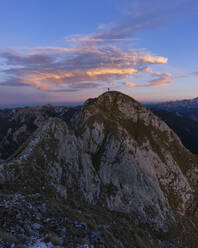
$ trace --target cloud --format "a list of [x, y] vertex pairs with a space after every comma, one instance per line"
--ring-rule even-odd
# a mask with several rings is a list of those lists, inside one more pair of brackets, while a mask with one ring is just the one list
[[150, 83], [147, 85], [157, 87], [169, 86], [172, 82], [172, 75], [169, 73], [165, 73], [161, 74], [157, 73], [158, 74], [154, 73], [155, 76], [156, 74], [157, 78], [149, 81], [148, 83]]
[[65, 49], [60, 47], [52, 48], [48, 47], [27, 49], [26, 51], [18, 51], [18, 52], [11, 50], [2, 52], [0, 55], [6, 62], [8, 69], [4, 70], [8, 78], [3, 84], [11, 85], [12, 83], [19, 86], [22, 85], [28, 85], [43, 90], [55, 89], [58, 87], [72, 89], [81, 82], [82, 88], [86, 88], [86, 83], [93, 84], [93, 87], [99, 87], [100, 84], [127, 78], [138, 73], [151, 73], [150, 65], [155, 64], [162, 64], [167, 63], [168, 58], [152, 55], [152, 54], [129, 49], [122, 49], [116, 46], [102, 45], [104, 46], [79, 44], [79, 45]]
[[198, 76], [198, 71], [194, 71], [196, 72], [192, 72], [193, 75]]
[[180, 74], [176, 74], [174, 77], [174, 78], [179, 79], [188, 77], [191, 73], [189, 74], [190, 73], [183, 74], [185, 73], [179, 73]]
[[29, 86], [26, 84], [21, 83], [23, 82], [16, 80], [18, 79], [11, 80], [13, 79], [9, 79], [4, 82], [0, 83], [0, 86], [7, 86], [5, 87], [9, 86], [12, 87], [16, 87]]
[[137, 38], [134, 36], [140, 31], [162, 26], [174, 21], [178, 21], [178, 18], [186, 16], [191, 16], [193, 13], [197, 15], [198, 5], [197, 0], [177, 0], [173, 1], [167, 0], [168, 1], [150, 0], [141, 0], [143, 1], [135, 0], [131, 4], [127, 3], [126, 14], [122, 19], [115, 23], [108, 24], [100, 26], [104, 31], [93, 35], [82, 38], [75, 36], [75, 42], [80, 41], [86, 43], [97, 43], [97, 44], [117, 42], [130, 41]]
[[136, 84], [128, 81], [127, 82], [123, 82], [124, 85], [130, 87], [135, 87], [136, 85]]
[[3, 52], [2, 51], [1, 56], [2, 58], [6, 58], [6, 64], [9, 65], [15, 65], [19, 66], [22, 65], [22, 67], [25, 63], [25, 65], [34, 66], [38, 66], [48, 64], [53, 62], [53, 56], [50, 54], [35, 53], [23, 54], [17, 53], [16, 51], [12, 50]]
[[109, 82], [120, 83], [124, 80], [124, 85], [131, 87], [135, 85], [129, 81], [131, 77], [135, 77], [146, 73], [156, 77], [144, 84], [137, 84], [136, 87], [151, 86], [157, 87], [170, 85], [172, 81], [172, 77], [169, 73], [157, 74], [154, 75], [150, 67], [155, 64], [166, 64], [169, 58], [162, 56], [158, 56], [144, 50], [140, 50], [130, 49], [129, 46], [125, 46], [127, 42], [137, 39], [135, 36], [138, 31], [152, 28], [163, 24], [183, 13], [185, 9], [190, 11], [196, 2], [193, 0], [177, 0], [173, 2], [168, 1], [160, 2], [157, 0], [144, 1], [135, 1], [132, 5], [128, 7], [126, 16], [116, 23], [98, 25], [101, 31], [97, 33], [89, 35], [82, 35], [76, 34], [65, 38], [67, 47], [43, 47], [27, 48], [23, 50], [9, 50], [1, 52], [0, 57], [5, 61], [6, 69], [2, 72], [6, 73], [7, 79], [1, 84], [9, 86], [13, 85], [18, 86], [22, 86], [27, 85], [42, 90], [62, 91], [78, 90], [103, 86]]
[[150, 80], [146, 83], [138, 84], [133, 83], [129, 81], [123, 82], [124, 85], [130, 87], [163, 87], [168, 86], [172, 84], [172, 75], [169, 73], [162, 73], [157, 72], [150, 74], [154, 77], [157, 77], [154, 79]]

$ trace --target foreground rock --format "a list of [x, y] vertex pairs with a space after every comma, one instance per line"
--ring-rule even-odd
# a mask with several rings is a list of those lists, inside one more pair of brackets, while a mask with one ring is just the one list
[[[80, 221], [91, 227], [85, 231], [82, 245], [89, 245], [86, 247], [198, 247], [197, 214], [197, 180], [198, 166], [197, 157], [184, 148], [179, 139], [167, 125], [140, 104], [131, 98], [118, 92], [108, 92], [95, 99], [88, 100], [82, 108], [75, 114], [69, 122], [53, 117], [46, 120], [34, 133], [24, 146], [6, 162], [1, 165], [0, 174], [1, 188], [5, 198], [10, 191], [14, 197], [16, 193], [32, 205], [34, 201], [28, 197], [39, 193], [41, 203], [53, 203], [55, 198], [57, 205], [52, 218], [60, 216], [63, 221], [66, 217], [71, 219], [71, 227], [77, 218], [80, 210]], [[49, 231], [42, 216], [40, 221], [29, 218], [30, 230], [37, 231], [25, 234], [27, 238], [26, 244], [30, 243], [33, 237], [41, 242]], [[80, 247], [78, 243], [69, 243], [68, 239], [64, 238], [67, 233], [63, 234], [57, 227], [61, 226], [56, 222], [54, 231], [61, 240], [59, 246]], [[90, 232], [98, 233], [98, 243], [94, 243], [88, 239]], [[17, 237], [21, 231], [16, 228], [18, 220], [13, 227]], [[45, 215], [47, 219], [51, 211], [48, 205]], [[6, 230], [11, 233], [10, 224], [5, 222]], [[73, 217], [67, 215], [65, 208], [73, 212]], [[68, 224], [64, 222], [62, 228]], [[36, 207], [32, 207], [34, 213]], [[46, 228], [46, 232], [40, 231]]]

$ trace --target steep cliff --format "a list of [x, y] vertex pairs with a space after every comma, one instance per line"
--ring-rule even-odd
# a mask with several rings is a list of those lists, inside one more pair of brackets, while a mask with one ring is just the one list
[[[184, 148], [178, 137], [166, 124], [136, 101], [128, 96], [116, 91], [112, 91], [103, 94], [97, 98], [88, 100], [80, 110], [68, 122], [56, 117], [50, 117], [37, 129], [31, 137], [7, 162], [0, 165], [0, 180], [2, 192], [19, 193], [23, 195], [39, 194], [41, 198], [47, 200], [54, 198], [63, 205], [71, 209], [81, 210], [81, 216], [89, 215], [104, 222], [104, 213], [108, 212], [109, 222], [104, 225], [110, 225], [111, 239], [103, 229], [103, 233], [109, 237], [100, 246], [97, 242], [94, 247], [198, 247], [197, 214], [197, 194], [198, 166], [197, 157]], [[112, 228], [112, 222], [116, 223], [117, 231]], [[126, 227], [125, 235], [121, 230]], [[95, 228], [101, 228], [98, 223]]]

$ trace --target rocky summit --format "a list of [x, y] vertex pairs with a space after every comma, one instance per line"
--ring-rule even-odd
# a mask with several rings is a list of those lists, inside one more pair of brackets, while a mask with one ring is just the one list
[[[59, 110], [59, 114], [49, 114], [40, 121], [35, 121], [36, 125], [31, 131], [27, 139], [5, 160], [0, 163], [0, 247], [34, 247], [119, 248], [198, 248], [198, 204], [197, 200], [198, 172], [198, 157], [187, 150], [176, 135], [165, 123], [139, 103], [130, 97], [119, 92], [111, 91], [103, 94], [97, 98], [87, 100], [82, 107], [67, 115], [65, 109]], [[64, 111], [65, 118], [62, 118], [60, 111]], [[25, 119], [23, 124], [27, 125]]]

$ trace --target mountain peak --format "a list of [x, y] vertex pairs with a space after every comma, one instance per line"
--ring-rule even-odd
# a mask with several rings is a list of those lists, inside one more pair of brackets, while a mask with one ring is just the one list
[[109, 119], [109, 121], [113, 121], [113, 120], [117, 121], [121, 118], [126, 119], [137, 118], [137, 113], [142, 112], [148, 112], [143, 105], [142, 105], [131, 97], [118, 91], [109, 91], [102, 94], [96, 98], [90, 99], [88, 99], [85, 103], [83, 107], [82, 112], [86, 113], [85, 116], [94, 116], [98, 116], [98, 119]]
[[95, 98], [91, 98], [86, 101], [84, 105], [86, 105], [98, 103], [109, 103], [107, 104], [112, 103], [110, 104], [115, 103], [117, 102], [118, 103], [122, 101], [127, 101], [127, 100], [132, 102], [136, 102], [133, 98], [119, 91], [109, 91], [105, 92], [99, 96]]

